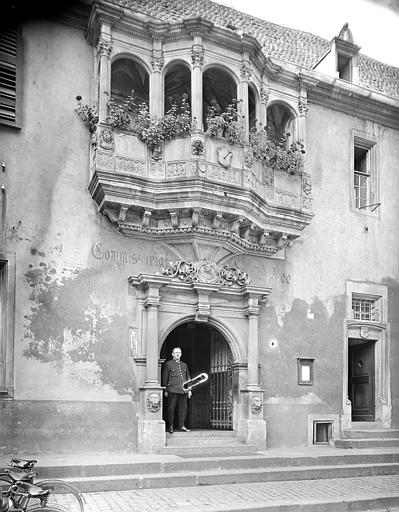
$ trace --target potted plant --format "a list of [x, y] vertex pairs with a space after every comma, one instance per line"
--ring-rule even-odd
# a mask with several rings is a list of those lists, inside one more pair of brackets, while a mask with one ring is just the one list
[[206, 134], [210, 137], [217, 137], [217, 136], [226, 138], [230, 144], [238, 144], [242, 143], [243, 133], [243, 129], [241, 124], [243, 117], [240, 111], [240, 102], [234, 100], [226, 108], [224, 112], [214, 98], [207, 110], [206, 121]]

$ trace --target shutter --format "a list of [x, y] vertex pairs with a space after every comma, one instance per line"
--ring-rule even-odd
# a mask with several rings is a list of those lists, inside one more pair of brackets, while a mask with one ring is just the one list
[[0, 32], [0, 124], [19, 125], [20, 81], [20, 71], [19, 66], [21, 49], [20, 44], [20, 30], [16, 27], [8, 26]]

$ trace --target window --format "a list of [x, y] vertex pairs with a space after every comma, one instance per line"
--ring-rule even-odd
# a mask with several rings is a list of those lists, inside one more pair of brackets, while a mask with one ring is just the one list
[[313, 385], [313, 369], [314, 359], [309, 359], [299, 358], [297, 359], [298, 381], [298, 385]]
[[314, 421], [313, 426], [313, 444], [322, 445], [330, 444], [331, 440], [332, 440], [333, 422]]
[[375, 147], [374, 142], [366, 139], [355, 136], [353, 148], [353, 181], [354, 205], [356, 209], [363, 209], [373, 212], [379, 205], [376, 198]]
[[376, 321], [380, 320], [380, 316], [378, 306], [378, 298], [362, 297], [354, 294], [352, 297], [352, 309], [353, 319], [361, 320]]
[[351, 81], [352, 79], [352, 58], [348, 56], [338, 53], [337, 58], [337, 68], [338, 76], [339, 78], [344, 80]]
[[21, 61], [22, 45], [21, 30], [15, 26], [8, 26], [4, 28], [1, 26], [0, 35], [0, 124], [3, 124], [19, 128], [21, 121]]

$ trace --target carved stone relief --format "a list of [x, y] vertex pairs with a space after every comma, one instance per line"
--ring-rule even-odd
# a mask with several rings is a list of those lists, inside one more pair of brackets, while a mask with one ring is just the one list
[[99, 143], [101, 148], [108, 150], [113, 150], [114, 148], [114, 135], [112, 130], [110, 129], [102, 129], [100, 133], [100, 141]]
[[241, 173], [239, 170], [231, 169], [226, 169], [220, 166], [213, 164], [208, 164], [208, 170], [207, 174], [208, 178], [224, 183], [232, 184], [237, 185], [241, 185]]
[[169, 262], [168, 267], [162, 268], [162, 274], [173, 278], [177, 278], [185, 282], [190, 283], [196, 282], [201, 283], [219, 284], [223, 286], [231, 286], [235, 284], [239, 286], [244, 286], [249, 284], [249, 278], [247, 273], [234, 266], [226, 266], [219, 268], [214, 263], [209, 261], [197, 262], [192, 262], [181, 260], [174, 262]]
[[109, 170], [113, 170], [114, 166], [114, 162], [113, 164], [114, 159], [113, 154], [103, 153], [99, 151], [97, 151], [96, 156], [96, 167], [104, 168], [105, 169]]
[[251, 401], [251, 412], [254, 414], [260, 414], [262, 411], [263, 405], [263, 401], [262, 396], [258, 395], [254, 395], [256, 396], [252, 396]]
[[150, 162], [150, 169], [149, 174], [151, 178], [160, 179], [161, 179], [165, 177], [165, 166], [164, 162]]
[[141, 160], [125, 158], [126, 157], [117, 156], [115, 160], [115, 171], [117, 172], [128, 173], [140, 176], [147, 176], [146, 162]]
[[188, 161], [183, 161], [179, 162], [173, 162], [167, 163], [166, 172], [166, 178], [183, 177], [190, 177], [196, 175], [196, 162]]
[[161, 394], [156, 392], [152, 392], [148, 394], [146, 398], [147, 410], [150, 412], [155, 413], [159, 411], [161, 407]]

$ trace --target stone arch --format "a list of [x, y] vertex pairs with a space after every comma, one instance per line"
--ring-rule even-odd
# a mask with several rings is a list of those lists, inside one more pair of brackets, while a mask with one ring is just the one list
[[[232, 353], [234, 362], [244, 361], [246, 358], [246, 352], [244, 347], [239, 340], [239, 336], [235, 333], [223, 322], [219, 319], [211, 316], [208, 319], [209, 324], [219, 332], [222, 334], [229, 346]], [[160, 353], [163, 345], [170, 333], [174, 331], [177, 327], [186, 323], [193, 322], [195, 321], [195, 315], [186, 315], [174, 320], [167, 325], [159, 334], [158, 353]]]
[[217, 65], [213, 64], [206, 67], [203, 72], [203, 95], [202, 99], [203, 109], [203, 119], [204, 125], [209, 106], [210, 107], [214, 101], [219, 105], [221, 111], [224, 111], [229, 104], [238, 99], [238, 81], [236, 76], [228, 69], [221, 65]]
[[[172, 102], [180, 105], [182, 99], [185, 95], [191, 109], [191, 69], [188, 63], [183, 60], [179, 59], [170, 62], [166, 65], [163, 75], [164, 107], [165, 113], [170, 109]], [[169, 99], [171, 96], [172, 100]]]
[[134, 95], [138, 104], [143, 102], [149, 105], [149, 93], [150, 71], [145, 62], [135, 56], [127, 53], [122, 53], [115, 56], [112, 60], [111, 64], [110, 83], [111, 99], [117, 103], [123, 103], [124, 99], [131, 94], [134, 89]]
[[290, 141], [297, 138], [297, 133], [296, 120], [298, 117], [297, 111], [287, 102], [279, 100], [274, 100], [267, 105], [267, 131], [269, 138], [278, 145], [282, 137], [289, 133], [289, 139]]

